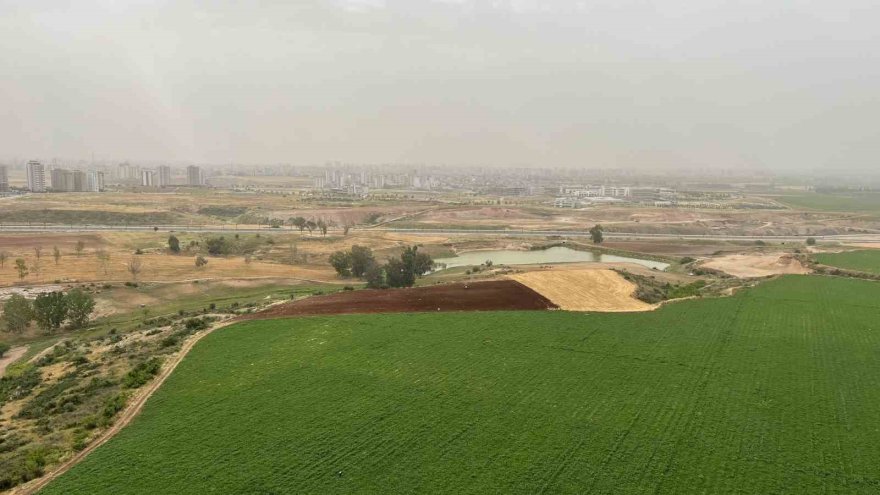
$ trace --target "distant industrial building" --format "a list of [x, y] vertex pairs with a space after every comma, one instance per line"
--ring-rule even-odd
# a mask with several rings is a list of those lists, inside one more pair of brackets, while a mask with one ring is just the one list
[[559, 197], [554, 200], [554, 207], [559, 208], [577, 208], [580, 206], [580, 202], [576, 198], [570, 197]]
[[191, 186], [200, 186], [205, 185], [205, 181], [203, 173], [199, 166], [187, 166], [187, 184]]
[[40, 162], [35, 160], [32, 160], [27, 163], [27, 181], [28, 189], [33, 192], [45, 192], [46, 190], [45, 166]]
[[159, 166], [158, 169], [157, 179], [157, 183], [158, 187], [162, 188], [167, 187], [171, 185], [171, 168], [168, 166]]
[[4, 193], [9, 191], [9, 187], [7, 167], [3, 165], [0, 165], [0, 193]]

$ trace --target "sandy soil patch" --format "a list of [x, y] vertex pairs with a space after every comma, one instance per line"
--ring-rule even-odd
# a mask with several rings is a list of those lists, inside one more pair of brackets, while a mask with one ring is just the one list
[[556, 270], [536, 271], [512, 275], [510, 277], [546, 297], [562, 309], [573, 311], [630, 312], [651, 310], [656, 307], [636, 299], [632, 296], [637, 287], [612, 270], [602, 269], [586, 269], [582, 270]]
[[762, 277], [783, 274], [806, 274], [811, 272], [790, 254], [737, 254], [724, 256], [708, 260], [701, 266], [721, 271], [740, 278]]

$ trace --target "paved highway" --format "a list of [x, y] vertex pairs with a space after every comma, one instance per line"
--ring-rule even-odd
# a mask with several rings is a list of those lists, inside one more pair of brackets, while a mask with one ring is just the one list
[[[168, 225], [146, 226], [92, 225], [0, 225], [0, 232], [19, 233], [77, 233], [100, 232], [150, 232], [155, 231], [168, 232], [241, 233], [273, 233], [290, 232], [288, 228], [278, 229], [267, 227], [223, 225]], [[384, 232], [405, 233], [415, 235], [475, 235], [520, 236], [528, 237], [539, 236], [588, 237], [589, 233], [585, 231], [533, 230], [421, 229], [409, 229], [379, 227], [371, 228], [353, 229], [353, 232]], [[660, 240], [768, 241], [777, 242], [804, 242], [808, 236], [793, 236], [789, 235], [779, 236], [768, 235], [760, 236], [746, 236], [714, 234], [634, 233], [616, 232], [605, 232], [606, 239]], [[818, 240], [856, 242], [880, 242], [880, 234], [845, 234], [841, 235], [813, 235]]]

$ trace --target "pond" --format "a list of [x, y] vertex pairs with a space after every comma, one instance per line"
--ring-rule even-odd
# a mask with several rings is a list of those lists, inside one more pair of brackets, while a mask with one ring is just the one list
[[480, 265], [490, 260], [496, 265], [553, 264], [558, 263], [589, 262], [608, 263], [620, 263], [625, 262], [638, 264], [652, 269], [665, 270], [670, 264], [649, 260], [576, 250], [565, 247], [552, 247], [547, 249], [530, 251], [508, 250], [496, 250], [463, 252], [456, 257], [435, 259], [435, 263], [444, 264], [449, 268]]

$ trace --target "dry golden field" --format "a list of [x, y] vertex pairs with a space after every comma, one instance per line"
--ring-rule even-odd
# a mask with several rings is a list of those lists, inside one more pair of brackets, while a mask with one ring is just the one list
[[604, 269], [561, 269], [534, 271], [512, 275], [510, 277], [534, 290], [565, 310], [577, 311], [627, 312], [652, 310], [656, 307], [636, 299], [632, 296], [637, 287], [612, 270]]
[[[258, 236], [251, 234], [235, 237], [235, 232], [224, 234], [195, 234], [175, 233], [184, 247], [193, 242], [203, 243], [207, 237], [221, 236], [240, 247], [241, 252], [223, 257], [207, 256], [202, 248], [186, 249], [180, 254], [170, 254], [167, 249], [168, 233], [150, 232], [83, 234], [68, 233], [46, 234], [0, 234], [0, 252], [7, 256], [0, 270], [0, 286], [21, 285], [34, 285], [59, 282], [140, 281], [176, 281], [198, 279], [235, 279], [282, 278], [340, 282], [326, 260], [333, 251], [349, 249], [356, 244], [371, 247], [379, 259], [398, 252], [406, 246], [418, 243], [430, 252], [449, 240], [443, 236], [418, 236], [381, 232], [359, 232], [344, 236], [322, 236], [279, 231]], [[29, 273], [23, 279], [19, 278], [14, 261], [19, 258], [25, 261]], [[129, 270], [129, 264], [135, 258], [143, 265], [136, 277]], [[208, 264], [200, 269], [195, 266], [195, 258], [200, 254], [206, 257]], [[53, 253], [56, 246], [62, 255], [56, 264]], [[78, 242], [84, 243], [82, 253], [75, 252]], [[248, 263], [243, 254], [245, 250], [250, 254]], [[138, 250], [143, 254], [135, 255]]]

